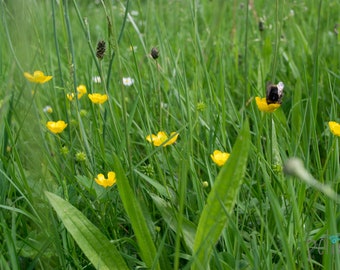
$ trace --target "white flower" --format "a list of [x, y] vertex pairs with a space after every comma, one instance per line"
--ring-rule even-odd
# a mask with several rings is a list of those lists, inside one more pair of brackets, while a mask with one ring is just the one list
[[130, 12], [132, 16], [138, 16], [139, 14], [139, 12], [137, 11], [133, 10]]
[[127, 86], [131, 86], [134, 82], [134, 79], [133, 79], [129, 77], [125, 78], [123, 78], [122, 82], [123, 80], [123, 85]]
[[101, 83], [101, 79], [100, 76], [94, 76], [93, 78], [92, 76], [92, 81], [95, 83]]
[[43, 108], [43, 112], [48, 113], [52, 113], [53, 111], [52, 107], [48, 105]]

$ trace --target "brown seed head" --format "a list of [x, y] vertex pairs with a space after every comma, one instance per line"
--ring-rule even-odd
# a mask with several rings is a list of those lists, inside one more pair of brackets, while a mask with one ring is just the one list
[[106, 45], [104, 40], [100, 41], [99, 41], [97, 45], [96, 51], [96, 55], [99, 60], [102, 60], [104, 56], [106, 49]]

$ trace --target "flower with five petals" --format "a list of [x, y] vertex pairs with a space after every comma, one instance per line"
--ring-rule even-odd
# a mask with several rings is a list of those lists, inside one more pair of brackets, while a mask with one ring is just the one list
[[92, 103], [97, 104], [102, 104], [107, 101], [108, 97], [106, 94], [92, 93], [94, 94], [88, 94], [88, 96]]
[[102, 174], [98, 174], [97, 177], [98, 178], [95, 178], [96, 183], [104, 187], [105, 188], [114, 185], [116, 182], [116, 174], [114, 172], [110, 171], [109, 173], [108, 171], [108, 178], [104, 178], [106, 177]]
[[134, 83], [134, 79], [133, 79], [129, 77], [125, 77], [127, 78], [123, 77], [122, 81], [124, 86], [130, 86]]
[[160, 146], [162, 145], [164, 147], [175, 143], [179, 135], [177, 132], [172, 132], [168, 138], [167, 134], [163, 131], [161, 131], [157, 133], [157, 135], [152, 134], [147, 136], [146, 139], [148, 141], [151, 143], [153, 143], [154, 146]]
[[81, 84], [81, 85], [78, 86], [77, 89], [78, 94], [77, 97], [79, 99], [85, 94], [87, 93], [87, 89], [86, 86]]
[[223, 166], [226, 162], [228, 159], [230, 155], [229, 153], [223, 152], [219, 150], [215, 150], [213, 153], [213, 154], [210, 155], [214, 163], [218, 165], [219, 166]]
[[48, 121], [46, 125], [46, 126], [51, 132], [55, 134], [60, 133], [66, 128], [68, 124], [63, 121], [58, 121], [56, 122], [52, 121]]
[[336, 122], [332, 121], [331, 120], [328, 124], [331, 131], [334, 135], [339, 136], [340, 136], [340, 124]]
[[260, 111], [267, 112], [273, 112], [281, 106], [281, 105], [282, 104], [278, 103], [267, 104], [266, 98], [255, 97], [257, 98], [255, 98], [257, 106]]
[[47, 82], [52, 79], [52, 76], [45, 76], [43, 72], [38, 70], [39, 71], [34, 71], [33, 75], [27, 72], [24, 72], [24, 74], [25, 78], [31, 82], [35, 83], [39, 83], [42, 84]]

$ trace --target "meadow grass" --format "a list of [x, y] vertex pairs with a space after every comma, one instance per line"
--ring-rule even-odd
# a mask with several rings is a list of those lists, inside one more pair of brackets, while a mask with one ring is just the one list
[[[76, 1], [0, 0], [1, 20], [0, 83], [0, 269], [340, 269], [338, 196], [326, 191], [337, 192], [340, 179], [338, 138], [329, 130], [328, 121], [340, 121], [338, 114], [340, 74], [339, 0], [284, 1], [222, 1], [163, 1], [159, 0], [119, 1]], [[285, 85], [282, 105], [273, 114], [259, 111], [254, 97], [266, 97], [266, 86], [269, 81]], [[179, 133], [175, 144], [155, 146], [145, 138], [160, 131]], [[54, 77], [44, 84], [28, 82], [23, 72], [33, 73], [36, 69]], [[107, 175], [112, 170], [116, 175], [116, 184], [105, 188], [96, 183], [97, 174]], [[217, 166], [210, 157], [215, 149], [232, 154], [223, 167]], [[57, 135], [47, 129], [46, 122], [64, 120], [68, 126]], [[301, 158], [303, 166], [293, 167], [289, 176], [283, 173], [284, 164], [292, 157]], [[102, 104], [93, 104], [88, 97], [89, 93], [107, 94], [108, 100]], [[96, 56], [97, 42], [105, 40], [106, 50], [102, 60]], [[84, 84], [88, 93], [77, 99], [77, 86]], [[157, 48], [160, 56], [155, 60], [150, 54], [152, 48]], [[131, 86], [125, 85], [122, 80], [129, 77], [135, 80]], [[316, 186], [304, 177], [317, 179]], [[66, 97], [74, 93], [72, 102]], [[43, 110], [50, 105], [52, 112]]]

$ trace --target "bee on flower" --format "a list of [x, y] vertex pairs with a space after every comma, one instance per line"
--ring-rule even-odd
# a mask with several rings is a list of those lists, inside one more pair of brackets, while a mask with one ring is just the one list
[[277, 85], [269, 83], [267, 86], [266, 93], [266, 97], [264, 98], [256, 97], [255, 99], [257, 106], [260, 111], [267, 112], [273, 112], [279, 108], [281, 106], [283, 95], [284, 84], [280, 81]]

